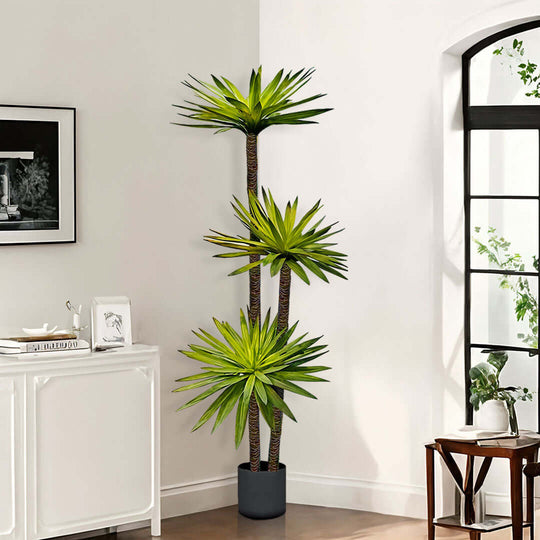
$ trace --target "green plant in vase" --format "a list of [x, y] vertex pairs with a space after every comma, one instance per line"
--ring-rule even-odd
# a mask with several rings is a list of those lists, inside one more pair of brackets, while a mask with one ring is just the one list
[[[318, 94], [299, 100], [292, 99], [296, 93], [311, 80], [314, 69], [301, 69], [294, 73], [291, 71], [285, 74], [282, 68], [266, 87], [262, 88], [262, 67], [256, 71], [252, 70], [248, 93], [245, 97], [234, 83], [224, 77], [211, 76], [213, 84], [202, 81], [192, 76], [190, 81], [183, 82], [200, 101], [196, 103], [185, 99], [186, 105], [173, 105], [185, 111], [179, 115], [188, 119], [191, 123], [177, 123], [177, 125], [198, 128], [215, 129], [217, 134], [235, 129], [246, 135], [247, 187], [248, 194], [258, 196], [258, 135], [270, 126], [279, 125], [304, 125], [318, 123], [311, 119], [332, 109], [327, 108], [290, 110], [320, 98], [326, 94]], [[249, 409], [250, 467], [253, 472], [260, 470], [260, 451], [259, 412], [255, 393], [251, 393]], [[260, 320], [260, 267], [256, 264], [249, 271], [249, 318], [252, 324]], [[257, 262], [258, 255], [252, 254], [250, 260], [251, 264]]]
[[480, 405], [492, 400], [503, 402], [506, 406], [508, 413], [508, 417], [512, 433], [519, 434], [517, 417], [514, 406], [517, 400], [528, 401], [532, 401], [532, 393], [526, 388], [510, 386], [505, 387], [501, 387], [500, 382], [500, 373], [505, 366], [508, 360], [508, 354], [503, 351], [494, 351], [490, 353], [486, 362], [482, 362], [471, 368], [469, 372], [471, 383], [470, 390], [471, 394], [470, 401], [476, 411], [479, 410]]

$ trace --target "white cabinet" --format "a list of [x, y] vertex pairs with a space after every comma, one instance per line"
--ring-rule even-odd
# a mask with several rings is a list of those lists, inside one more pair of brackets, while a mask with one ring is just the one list
[[157, 348], [136, 345], [125, 349], [87, 355], [23, 361], [0, 360], [0, 540], [34, 540], [118, 525], [146, 519], [152, 519], [152, 535], [160, 535], [159, 464], [159, 360]]
[[24, 377], [15, 375], [4, 375], [0, 370], [0, 538], [8, 540], [21, 538], [21, 532], [24, 528], [24, 474], [23, 467], [24, 461], [23, 444], [22, 399], [24, 391]]

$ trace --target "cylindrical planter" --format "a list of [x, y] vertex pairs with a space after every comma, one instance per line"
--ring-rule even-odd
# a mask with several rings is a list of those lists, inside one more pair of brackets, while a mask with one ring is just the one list
[[243, 463], [238, 466], [238, 501], [239, 511], [242, 515], [254, 519], [266, 519], [278, 517], [286, 512], [286, 466], [280, 463], [278, 472], [268, 472], [267, 468], [268, 462], [261, 462], [261, 470], [257, 472], [251, 472], [249, 463]]
[[499, 400], [489, 400], [482, 404], [477, 414], [476, 424], [478, 428], [493, 431], [507, 431], [508, 429], [509, 417], [507, 408], [504, 402]]

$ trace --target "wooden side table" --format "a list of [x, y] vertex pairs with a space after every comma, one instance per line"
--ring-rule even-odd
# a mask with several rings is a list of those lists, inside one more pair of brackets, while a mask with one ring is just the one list
[[[522, 487], [523, 473], [523, 459], [528, 463], [536, 462], [540, 445], [540, 440], [523, 435], [516, 439], [501, 440], [488, 446], [481, 446], [473, 442], [454, 441], [439, 439], [432, 443], [426, 445], [427, 498], [428, 540], [434, 540], [436, 527], [443, 527], [468, 531], [471, 540], [480, 540], [482, 534], [509, 527], [512, 527], [512, 539], [522, 540], [524, 527], [530, 527], [530, 539], [534, 538], [534, 478], [526, 478], [526, 520], [523, 519]], [[508, 458], [510, 467], [511, 487], [511, 517], [487, 515], [483, 523], [474, 523], [473, 497], [482, 487], [492, 462], [493, 458]], [[460, 516], [447, 516], [435, 519], [434, 460], [435, 450], [440, 455], [465, 497], [465, 520], [468, 525], [461, 525]], [[465, 474], [462, 474], [451, 454], [467, 455]], [[476, 457], [484, 458], [475, 481], [474, 475], [474, 462]]]

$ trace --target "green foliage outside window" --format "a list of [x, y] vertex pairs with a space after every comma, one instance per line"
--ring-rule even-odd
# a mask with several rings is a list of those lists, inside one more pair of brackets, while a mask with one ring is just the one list
[[[529, 348], [538, 348], [538, 303], [535, 295], [531, 290], [529, 280], [526, 276], [502, 275], [498, 277], [500, 288], [507, 289], [513, 293], [516, 321], [526, 321], [528, 325], [528, 334], [520, 333], [516, 336]], [[472, 238], [477, 247], [477, 253], [486, 256], [492, 266], [498, 269], [521, 272], [525, 271], [525, 263], [521, 255], [511, 250], [511, 243], [503, 237], [498, 235], [495, 227], [488, 227], [487, 234], [483, 239], [476, 237]], [[534, 269], [538, 272], [539, 264], [538, 257], [532, 256], [532, 262]], [[475, 227], [475, 233], [481, 234], [481, 227]]]
[[512, 44], [512, 48], [506, 47], [502, 45], [493, 51], [493, 55], [502, 56], [509, 64], [511, 72], [515, 72], [518, 75], [525, 86], [532, 87], [530, 91], [524, 95], [531, 97], [540, 98], [540, 70], [538, 70], [538, 65], [530, 60], [525, 58], [525, 50], [522, 40], [514, 39]]

